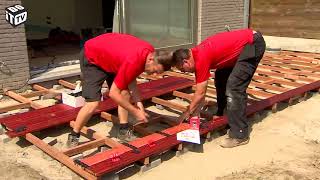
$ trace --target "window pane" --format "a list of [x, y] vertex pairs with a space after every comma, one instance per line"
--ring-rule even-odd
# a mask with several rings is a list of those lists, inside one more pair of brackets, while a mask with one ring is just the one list
[[156, 47], [161, 47], [192, 43], [192, 36], [191, 13], [191, 0], [129, 0], [127, 6], [127, 18], [127, 32], [150, 42]]

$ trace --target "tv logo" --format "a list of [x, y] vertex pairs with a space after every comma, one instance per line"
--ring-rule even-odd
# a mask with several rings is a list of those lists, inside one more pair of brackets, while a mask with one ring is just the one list
[[14, 27], [15, 27], [23, 23], [27, 20], [27, 12], [23, 6], [19, 5], [12, 5], [14, 6], [7, 7], [5, 10], [6, 17], [6, 21], [12, 25]]

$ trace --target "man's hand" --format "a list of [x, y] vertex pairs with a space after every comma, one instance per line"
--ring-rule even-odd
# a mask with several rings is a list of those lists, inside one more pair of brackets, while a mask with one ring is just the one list
[[146, 113], [142, 111], [138, 109], [137, 109], [134, 114], [133, 114], [138, 121], [146, 123], [148, 122], [148, 120], [145, 114]]
[[180, 116], [178, 119], [179, 124], [180, 123], [184, 122], [184, 121], [189, 119], [190, 117], [190, 110], [188, 107], [187, 111], [186, 111], [181, 115]]
[[147, 119], [148, 118], [150, 117], [148, 113], [145, 112], [145, 109], [142, 102], [137, 102], [137, 105], [140, 110], [140, 111], [144, 112], [144, 113]]

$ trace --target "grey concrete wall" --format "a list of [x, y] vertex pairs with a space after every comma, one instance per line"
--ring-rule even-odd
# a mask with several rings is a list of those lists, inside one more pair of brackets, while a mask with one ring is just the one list
[[24, 25], [21, 25], [15, 28], [13, 28], [10, 24], [6, 22], [5, 17], [5, 8], [12, 5], [17, 4], [21, 4], [21, 0], [0, 0], [0, 68], [1, 66], [0, 73], [0, 94], [3, 88], [17, 88], [24, 84], [29, 77], [29, 68], [26, 42]]
[[198, 12], [199, 16], [198, 21], [198, 43], [200, 42], [209, 36], [219, 32], [226, 31], [225, 27], [226, 25], [230, 26], [231, 30], [243, 28], [244, 26], [244, 0], [198, 0]]

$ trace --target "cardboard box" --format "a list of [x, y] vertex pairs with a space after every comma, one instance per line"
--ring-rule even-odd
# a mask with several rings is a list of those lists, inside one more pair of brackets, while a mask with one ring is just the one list
[[82, 107], [85, 103], [85, 99], [81, 96], [73, 96], [72, 94], [62, 93], [62, 100], [63, 104], [64, 104], [74, 107]]

